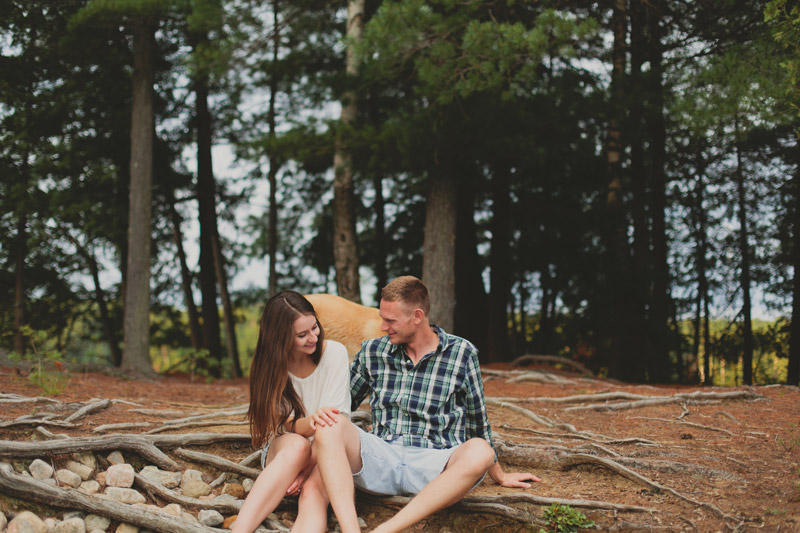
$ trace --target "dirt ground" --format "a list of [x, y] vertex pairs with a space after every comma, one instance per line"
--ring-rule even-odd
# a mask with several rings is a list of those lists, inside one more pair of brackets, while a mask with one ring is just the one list
[[[501, 488], [487, 477], [470, 496], [514, 495], [521, 492], [555, 499], [600, 501], [649, 508], [646, 512], [581, 509], [602, 530], [631, 531], [800, 531], [800, 391], [795, 387], [776, 386], [732, 389], [621, 384], [613, 381], [583, 378], [570, 372], [557, 372], [566, 383], [509, 382], [513, 374], [493, 374], [511, 369], [506, 365], [490, 365], [484, 371], [485, 393], [488, 398], [513, 398], [514, 404], [557, 423], [571, 424], [578, 433], [547, 427], [508, 407], [489, 405], [489, 414], [497, 439], [522, 446], [550, 446], [552, 450], [575, 451], [610, 458], [663, 487], [676, 491], [683, 499], [668, 490], [659, 490], [597, 464], [575, 462], [573, 466], [555, 468], [539, 461], [511, 463], [508, 455], [499, 454], [505, 471], [528, 471], [543, 479], [528, 490]], [[154, 427], [165, 422], [163, 417], [132, 412], [141, 408], [180, 412], [174, 418], [242, 405], [249, 401], [246, 379], [208, 383], [183, 376], [164, 377], [148, 381], [123, 379], [102, 374], [75, 372], [64, 390], [54, 397], [63, 402], [85, 402], [93, 398], [125, 400], [82, 420], [79, 429], [50, 428], [55, 432], [86, 436], [98, 436], [91, 430], [99, 425], [126, 422], [151, 422]], [[760, 395], [756, 399], [677, 403], [612, 411], [567, 409], [589, 403], [523, 402], [528, 399], [621, 392], [652, 396], [666, 396], [697, 391], [724, 393], [744, 390]], [[412, 531], [454, 532], [479, 531], [515, 532], [538, 531], [538, 527], [496, 514], [451, 509], [440, 512], [414, 527]], [[40, 397], [41, 390], [11, 368], [0, 368], [0, 393]], [[359, 499], [359, 514], [372, 527], [395, 511], [391, 506]], [[47, 404], [0, 404], [0, 423], [46, 408]], [[201, 449], [239, 462], [252, 451], [244, 444], [218, 444]], [[1, 440], [30, 440], [36, 438], [33, 426], [0, 427]], [[246, 432], [248, 427], [231, 425], [172, 430], [176, 432]], [[545, 506], [514, 502], [514, 506], [541, 517]], [[293, 518], [291, 501], [279, 515], [287, 520]], [[0, 506], [8, 508], [12, 504], [0, 497]], [[210, 466], [205, 468], [212, 477], [218, 475]], [[536, 368], [551, 373], [552, 367]], [[245, 420], [241, 415], [228, 420]]]

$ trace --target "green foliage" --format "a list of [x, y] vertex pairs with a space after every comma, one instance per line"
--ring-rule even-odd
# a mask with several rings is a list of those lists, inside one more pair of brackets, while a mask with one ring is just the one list
[[10, 356], [12, 360], [22, 360], [31, 362], [33, 366], [28, 376], [29, 381], [37, 386], [47, 395], [56, 395], [64, 389], [70, 380], [70, 375], [63, 365], [63, 355], [54, 345], [51, 332], [40, 330], [35, 330], [29, 326], [23, 326], [22, 331], [28, 340], [31, 349], [22, 354], [12, 352]]
[[538, 533], [576, 533], [583, 528], [590, 528], [594, 526], [594, 522], [587, 519], [585, 515], [569, 506], [558, 503], [554, 503], [544, 511], [544, 517], [548, 524], [547, 529], [540, 529]]
[[776, 436], [776, 441], [787, 453], [791, 453], [796, 448], [800, 445], [800, 428], [797, 423], [791, 423], [786, 430], [784, 435], [780, 435]]
[[781, 62], [781, 66], [784, 70], [786, 77], [784, 83], [785, 93], [796, 113], [800, 117], [800, 6], [793, 2], [786, 0], [771, 0], [766, 6], [764, 12], [765, 21], [772, 24], [774, 38], [786, 52], [788, 56]]

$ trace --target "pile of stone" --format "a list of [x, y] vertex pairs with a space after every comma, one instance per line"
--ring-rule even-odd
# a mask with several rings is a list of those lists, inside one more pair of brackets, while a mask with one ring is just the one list
[[[98, 466], [98, 458], [90, 452], [72, 454], [71, 458], [57, 468], [52, 463], [42, 459], [35, 459], [27, 465], [18, 461], [14, 463], [17, 472], [50, 485], [73, 488], [96, 498], [105, 499], [147, 509], [152, 512], [178, 517], [190, 523], [229, 529], [236, 515], [226, 517], [216, 510], [206, 509], [193, 514], [175, 502], [162, 507], [148, 503], [145, 495], [134, 488], [135, 467], [125, 461], [121, 453], [116, 450], [100, 460], [107, 466], [103, 471]], [[122, 523], [114, 524], [107, 517], [75, 511], [64, 512], [58, 517], [40, 517], [27, 509], [16, 512], [0, 513], [0, 532], [15, 533], [92, 533], [114, 531], [118, 533], [136, 533], [141, 530], [135, 525]], [[202, 471], [191, 469], [180, 472], [168, 472], [151, 465], [141, 469], [139, 475], [148, 481], [159, 484], [187, 498], [207, 500], [211, 503], [225, 502], [239, 504], [253, 485], [253, 480], [246, 478], [239, 482], [235, 480], [224, 484], [218, 496]], [[290, 523], [288, 516], [282, 521], [275, 515], [270, 515], [271, 521]], [[261, 527], [258, 531], [271, 531]]]

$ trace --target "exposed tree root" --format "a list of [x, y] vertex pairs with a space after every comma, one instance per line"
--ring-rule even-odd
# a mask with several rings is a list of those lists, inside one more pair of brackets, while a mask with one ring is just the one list
[[767, 398], [763, 395], [747, 390], [737, 390], [739, 391], [719, 392], [711, 392], [697, 391], [690, 393], [681, 393], [666, 397], [650, 397], [638, 401], [609, 404], [596, 404], [568, 407], [564, 411], [579, 411], [583, 410], [606, 411], [614, 411], [669, 404], [672, 403], [693, 403], [704, 400], [762, 400]]
[[152, 425], [150, 422], [132, 422], [130, 423], [124, 423], [106, 424], [93, 428], [91, 432], [97, 433], [101, 433], [113, 431], [127, 430], [144, 428], [149, 427]]
[[172, 430], [199, 427], [228, 426], [237, 426], [248, 425], [247, 421], [214, 420], [206, 420], [204, 421], [198, 421], [186, 422], [181, 424], [165, 425], [150, 430], [145, 434], [154, 434]]
[[527, 381], [542, 383], [569, 385], [575, 385], [576, 382], [558, 375], [550, 373], [535, 371], [528, 371], [507, 380], [509, 383], [513, 383]]
[[585, 375], [593, 376], [593, 374], [590, 370], [580, 363], [571, 359], [559, 356], [547, 355], [523, 355], [518, 357], [511, 362], [511, 366], [520, 366], [533, 363], [548, 363], [567, 366]]
[[733, 437], [734, 433], [728, 430], [686, 421], [684, 420], [676, 420], [663, 418], [651, 417], [628, 417], [634, 419], [640, 419], [660, 421], [665, 422], [674, 423], [711, 431], [724, 433]]
[[212, 528], [167, 515], [154, 513], [146, 509], [87, 495], [75, 489], [66, 489], [52, 486], [29, 477], [16, 474], [8, 463], [0, 463], [0, 492], [25, 500], [36, 502], [50, 506], [83, 511], [96, 514], [161, 533], [224, 533], [225, 530]]
[[226, 499], [218, 502], [217, 499], [203, 500], [184, 496], [164, 487], [163, 485], [147, 480], [138, 474], [134, 474], [134, 483], [150, 494], [170, 503], [177, 503], [188, 509], [201, 510], [205, 509], [210, 510], [215, 510], [221, 513], [228, 514], [237, 514], [242, 506], [244, 500]]
[[180, 458], [212, 466], [222, 471], [232, 472], [254, 479], [262, 472], [258, 469], [250, 468], [215, 455], [196, 451], [177, 448], [171, 452]]
[[180, 468], [178, 464], [155, 446], [152, 440], [139, 435], [125, 434], [115, 434], [101, 437], [78, 437], [36, 442], [0, 441], [0, 457], [27, 458], [45, 455], [58, 455], [70, 453], [89, 451], [128, 450], [138, 453], [160, 467], [167, 470], [176, 471]]
[[66, 422], [71, 423], [81, 419], [90, 414], [93, 414], [104, 410], [110, 407], [112, 404], [111, 400], [107, 399], [103, 399], [86, 404], [64, 420]]
[[549, 498], [526, 493], [512, 493], [498, 496], [468, 497], [463, 499], [462, 502], [480, 502], [505, 504], [518, 503], [526, 503], [549, 506], [554, 503], [560, 503], [574, 507], [590, 509], [608, 510], [620, 512], [637, 512], [658, 513], [656, 509], [630, 505], [610, 503], [610, 502], [586, 500], [580, 499]]

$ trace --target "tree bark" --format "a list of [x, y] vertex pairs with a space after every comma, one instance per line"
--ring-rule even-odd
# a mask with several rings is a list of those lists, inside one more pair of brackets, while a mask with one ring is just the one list
[[491, 226], [490, 271], [489, 315], [489, 362], [503, 361], [510, 360], [509, 353], [509, 341], [508, 315], [506, 310], [510, 295], [511, 261], [510, 245], [511, 235], [511, 225], [510, 212], [511, 208], [510, 187], [511, 178], [509, 169], [498, 166], [492, 177], [492, 202], [493, 206]]
[[187, 264], [181, 229], [181, 218], [174, 204], [174, 197], [169, 207], [173, 228], [173, 235], [177, 250], [177, 254], [181, 276], [181, 286], [187, 311], [190, 330], [190, 336], [192, 347], [198, 350], [202, 348], [202, 334], [198, 312], [194, 300], [192, 289], [192, 276]]
[[661, 0], [653, 0], [648, 3], [648, 54], [650, 63], [649, 84], [650, 101], [648, 123], [651, 156], [652, 188], [652, 233], [653, 293], [651, 305], [652, 312], [651, 320], [654, 330], [653, 341], [650, 346], [649, 375], [651, 381], [663, 382], [672, 380], [672, 364], [670, 360], [671, 337], [670, 332], [670, 300], [668, 254], [665, 213], [666, 209], [666, 132], [663, 111], [663, 79], [661, 32], [661, 18], [662, 4]]
[[627, 239], [627, 226], [623, 202], [622, 158], [624, 153], [622, 141], [622, 120], [624, 105], [624, 90], [626, 55], [626, 0], [613, 0], [613, 8], [611, 24], [614, 37], [612, 53], [612, 72], [610, 113], [606, 149], [608, 180], [606, 205], [608, 214], [606, 235], [609, 285], [608, 301], [609, 305], [608, 328], [608, 356], [609, 372], [611, 376], [629, 380], [642, 379], [635, 372], [635, 364], [638, 360], [631, 353], [630, 340], [629, 303], [629, 253]]
[[154, 116], [153, 111], [153, 65], [155, 18], [145, 15], [134, 22], [134, 56], [130, 175], [128, 243], [128, 253], [124, 315], [124, 349], [121, 366], [125, 370], [141, 374], [153, 374], [149, 354], [150, 271], [153, 151]]
[[[736, 179], [738, 203], [738, 215], [740, 227], [739, 236], [739, 243], [741, 258], [741, 271], [740, 276], [743, 299], [742, 315], [743, 319], [743, 351], [742, 356], [743, 372], [742, 376], [744, 384], [752, 385], [753, 339], [751, 313], [752, 309], [750, 289], [751, 285], [751, 261], [749, 243], [748, 218], [746, 200], [746, 195], [740, 148], [737, 139], [736, 154]], [[736, 135], [739, 136], [738, 119], [736, 129]]]
[[448, 332], [453, 331], [454, 323], [455, 289], [454, 275], [455, 269], [455, 238], [457, 203], [457, 190], [451, 162], [447, 161], [444, 165], [440, 165], [437, 172], [430, 176], [427, 198], [424, 241], [423, 248], [423, 281], [428, 287], [431, 301], [430, 320]]
[[223, 317], [226, 335], [225, 338], [228, 357], [231, 361], [232, 365], [232, 374], [234, 378], [239, 377], [243, 375], [239, 359], [236, 333], [235, 326], [236, 321], [230, 296], [228, 290], [228, 282], [218, 233], [215, 232], [212, 238], [212, 244], [214, 255], [215, 270], [220, 289], [220, 296], [222, 301], [223, 311]]
[[[15, 282], [14, 305], [14, 350], [20, 355], [25, 354], [25, 336], [23, 332], [23, 327], [26, 323], [25, 310], [25, 303], [26, 299], [25, 290], [25, 259], [27, 255], [27, 214], [24, 210], [20, 209], [17, 219], [17, 233], [15, 239]], [[27, 153], [23, 165], [27, 167]]]
[[[216, 198], [215, 185], [212, 167], [211, 146], [211, 119], [208, 107], [208, 92], [207, 77], [200, 73], [194, 81], [194, 88], [196, 96], [197, 166], [198, 205], [200, 228], [200, 272], [199, 276], [202, 299], [203, 333], [203, 347], [208, 350], [209, 358], [221, 364], [222, 360], [216, 283], [217, 273], [214, 249], [214, 241], [217, 231]], [[207, 39], [205, 35], [193, 34], [190, 38], [195, 49]], [[216, 377], [221, 376], [221, 368], [219, 364], [208, 370]]]
[[[274, 154], [269, 156], [269, 169], [268, 173], [269, 193], [269, 203], [268, 254], [269, 260], [268, 283], [268, 293], [270, 297], [277, 293], [277, 270], [276, 265], [278, 245], [278, 233], [277, 229], [278, 219], [277, 192], [277, 176], [280, 165], [277, 158]], [[278, 88], [278, 81], [277, 77], [279, 69], [273, 69], [270, 79], [270, 94], [268, 112], [269, 137], [273, 147], [276, 136], [276, 100]], [[272, 4], [273, 18], [272, 39], [273, 49], [272, 60], [274, 66], [279, 58], [280, 34], [280, 29], [278, 13], [279, 9], [279, 0], [273, 0]]]
[[[357, 95], [353, 89], [343, 93], [340, 120], [340, 129], [336, 141], [334, 157], [334, 258], [337, 286], [339, 295], [357, 303], [361, 303], [357, 241], [355, 222], [353, 170], [352, 154], [344, 139], [348, 128], [355, 122], [358, 109]], [[359, 40], [363, 32], [364, 18], [364, 0], [348, 0], [347, 37], [351, 42]], [[351, 43], [347, 48], [346, 71], [349, 78], [355, 76], [358, 70], [355, 52]]]
[[[793, 211], [791, 260], [793, 268], [792, 315], [790, 329], [790, 337], [787, 376], [787, 385], [800, 385], [800, 163], [799, 161], [792, 178]], [[800, 141], [795, 148], [800, 153]]]
[[454, 333], [471, 341], [478, 350], [481, 364], [488, 363], [488, 310], [487, 297], [483, 281], [481, 261], [477, 249], [477, 230], [474, 217], [475, 211], [475, 177], [466, 177], [458, 188], [455, 254], [455, 285], [456, 303], [454, 311]]

